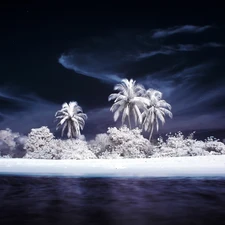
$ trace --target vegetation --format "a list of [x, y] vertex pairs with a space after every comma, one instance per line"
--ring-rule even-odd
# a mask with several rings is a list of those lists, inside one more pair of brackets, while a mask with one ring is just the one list
[[85, 123], [86, 118], [87, 120], [87, 115], [83, 113], [82, 108], [76, 103], [78, 102], [69, 102], [69, 104], [65, 103], [62, 105], [62, 109], [58, 111], [57, 111], [55, 115], [57, 120], [60, 120], [58, 124], [56, 129], [57, 129], [62, 126], [62, 131], [61, 135], [63, 136], [64, 132], [67, 126], [68, 131], [67, 134], [67, 138], [78, 137], [81, 135], [80, 130], [83, 130]]
[[141, 135], [141, 129], [137, 128], [131, 130], [125, 126], [123, 126], [118, 129], [114, 127], [108, 129], [107, 133], [100, 134], [96, 135], [95, 139], [88, 142], [78, 139], [70, 139], [66, 140], [56, 139], [47, 127], [36, 128], [31, 130], [27, 137], [14, 133], [9, 130], [0, 130], [0, 157], [7, 158], [23, 158], [46, 159], [53, 159], [57, 160], [66, 159], [74, 159], [78, 160], [83, 159], [97, 159], [134, 158], [144, 158], [167, 157], [217, 155], [225, 154], [225, 145], [217, 139], [210, 137], [203, 141], [193, 139], [194, 133], [185, 138], [181, 131], [174, 134], [168, 134], [164, 141], [162, 137], [158, 138], [157, 142], [153, 145]]
[[27, 142], [25, 143], [24, 148], [26, 152], [25, 158], [44, 159], [92, 159], [97, 158], [94, 153], [89, 150], [88, 147], [87, 142], [79, 139], [73, 139], [65, 140], [55, 139], [54, 135], [53, 135], [47, 127], [43, 126], [43, 127], [35, 129], [32, 129], [28, 136]]
[[122, 114], [122, 126], [124, 123], [126, 118], [128, 118], [128, 121], [129, 127], [131, 130], [131, 115], [133, 115], [135, 121], [135, 125], [140, 124], [142, 123], [142, 119], [141, 110], [144, 110], [148, 102], [146, 98], [142, 97], [142, 93], [144, 92], [144, 87], [138, 84], [135, 83], [137, 82], [131, 79], [129, 82], [127, 79], [123, 79], [121, 84], [117, 84], [114, 88], [114, 90], [118, 91], [118, 93], [114, 93], [110, 95], [108, 99], [109, 101], [114, 100], [114, 103], [110, 109], [114, 114], [114, 122], [115, 120], [116, 122], [120, 115], [121, 112]]
[[159, 121], [161, 121], [163, 125], [165, 123], [165, 119], [164, 116], [167, 115], [171, 118], [172, 118], [172, 113], [170, 112], [171, 108], [171, 105], [166, 102], [167, 101], [161, 99], [162, 97], [162, 93], [156, 90], [150, 89], [148, 89], [144, 95], [149, 101], [149, 103], [147, 107], [142, 114], [143, 119], [143, 123], [142, 126], [144, 130], [150, 132], [149, 139], [150, 142], [152, 135], [154, 127], [155, 125], [157, 132], [159, 129]]
[[7, 130], [0, 130], [0, 157], [20, 158], [23, 157], [26, 153], [25, 149], [23, 147], [26, 141], [27, 137], [18, 133], [14, 133], [9, 129], [5, 129]]
[[[194, 140], [194, 131], [187, 138], [180, 132], [173, 134], [168, 134], [166, 141], [160, 136], [155, 144], [150, 143], [154, 128], [159, 131], [159, 122], [165, 124], [165, 116], [172, 118], [171, 105], [162, 99], [162, 92], [152, 89], [146, 89], [141, 85], [132, 80], [123, 79], [121, 84], [117, 84], [113, 89], [119, 93], [114, 93], [109, 96], [108, 101], [115, 100], [110, 110], [114, 113], [114, 119], [116, 122], [121, 114], [122, 120], [122, 124], [121, 128], [109, 127], [107, 133], [97, 134], [94, 140], [87, 142], [81, 132], [84, 128], [87, 115], [83, 113], [82, 108], [75, 102], [64, 103], [61, 110], [57, 111], [55, 116], [58, 121], [56, 129], [62, 128], [61, 137], [67, 128], [67, 140], [56, 139], [53, 133], [45, 126], [31, 130], [27, 137], [18, 133], [13, 133], [10, 129], [0, 130], [0, 157], [7, 158], [23, 158], [46, 159], [53, 159], [57, 160], [66, 159], [74, 159], [119, 158], [138, 158], [161, 157], [193, 156], [200, 155], [218, 155], [225, 154], [225, 144], [211, 136], [204, 141]], [[149, 140], [143, 137], [142, 131], [149, 131]], [[127, 118], [128, 127], [124, 124]], [[132, 129], [132, 123], [136, 126]]]
[[225, 154], [225, 147], [224, 143], [220, 142], [219, 140], [212, 137], [207, 138], [205, 141], [201, 141], [194, 139], [194, 132], [189, 135], [186, 138], [180, 131], [172, 135], [171, 133], [167, 135], [167, 140], [163, 141], [162, 137], [159, 137], [157, 143], [154, 147], [152, 157], [168, 157], [189, 156], [195, 156], [214, 155], [218, 155]]
[[98, 158], [145, 158], [149, 155], [151, 154], [151, 150], [152, 146], [151, 146], [150, 142], [141, 135], [141, 130], [137, 128], [132, 130], [131, 130], [125, 126], [122, 126], [122, 127], [118, 129], [114, 127], [112, 128], [108, 128], [107, 134], [101, 134], [96, 136], [95, 140], [91, 141], [89, 146], [91, 150], [95, 153]]
[[114, 121], [118, 121], [117, 120], [121, 112], [122, 114], [122, 126], [124, 123], [127, 116], [128, 120], [129, 127], [131, 130], [131, 122], [130, 117], [132, 113], [133, 114], [135, 126], [136, 125], [140, 124], [143, 130], [150, 132], [149, 141], [151, 140], [152, 134], [155, 125], [158, 132], [159, 128], [159, 121], [161, 121], [163, 125], [165, 122], [164, 116], [167, 115], [172, 118], [171, 107], [172, 106], [162, 99], [162, 92], [152, 89], [145, 90], [145, 88], [141, 85], [132, 80], [123, 79], [121, 84], [117, 84], [114, 88], [119, 93], [114, 93], [110, 95], [108, 99], [109, 101], [114, 100], [114, 104], [112, 106], [110, 110], [114, 113]]

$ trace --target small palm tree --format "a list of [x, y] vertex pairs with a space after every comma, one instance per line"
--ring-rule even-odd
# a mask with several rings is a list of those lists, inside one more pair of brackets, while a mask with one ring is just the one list
[[166, 102], [166, 101], [161, 99], [162, 97], [162, 93], [159, 91], [152, 89], [148, 89], [144, 94], [144, 95], [149, 101], [149, 105], [148, 105], [146, 110], [142, 113], [143, 121], [142, 127], [145, 131], [150, 132], [149, 139], [150, 142], [152, 135], [154, 127], [155, 125], [158, 132], [159, 128], [159, 121], [161, 121], [163, 125], [165, 122], [165, 115], [167, 115], [171, 118], [172, 118], [172, 114], [170, 110], [171, 110], [171, 105]]
[[114, 100], [114, 103], [110, 109], [114, 114], [114, 122], [115, 120], [116, 122], [120, 115], [121, 112], [122, 114], [122, 126], [124, 123], [127, 116], [128, 119], [129, 127], [131, 130], [131, 114], [133, 114], [135, 125], [143, 123], [142, 122], [142, 115], [140, 110], [144, 109], [148, 103], [148, 101], [146, 98], [142, 97], [142, 95], [145, 91], [144, 87], [140, 84], [136, 84], [136, 81], [132, 80], [123, 79], [121, 83], [116, 85], [113, 89], [119, 92], [118, 93], [114, 93], [110, 95], [108, 99], [109, 101]]
[[56, 115], [55, 113], [56, 120], [60, 120], [56, 128], [57, 129], [62, 126], [62, 131], [61, 133], [62, 137], [66, 128], [66, 126], [68, 130], [67, 135], [68, 138], [77, 137], [79, 137], [81, 133], [80, 134], [80, 130], [83, 130], [85, 123], [86, 118], [87, 120], [87, 115], [83, 113], [82, 108], [76, 103], [78, 102], [69, 102], [69, 104], [65, 103], [62, 105], [62, 109], [56, 112]]

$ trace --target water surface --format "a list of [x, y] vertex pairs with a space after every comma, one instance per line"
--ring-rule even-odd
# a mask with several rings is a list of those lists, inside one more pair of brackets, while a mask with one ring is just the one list
[[176, 224], [183, 225], [190, 224], [192, 225], [225, 224], [225, 178], [220, 177], [214, 178], [186, 178], [182, 177], [172, 178], [80, 178], [58, 177], [39, 177], [3, 176], [0, 176], [0, 225], [6, 225], [13, 224], [34, 225], [39, 224], [43, 225], [50, 224], [54, 225], [63, 224], [86, 224], [90, 225], [97, 224], [102, 225], [113, 224], [117, 225], [124, 224], [131, 225], [135, 224], [146, 225], [161, 225]]

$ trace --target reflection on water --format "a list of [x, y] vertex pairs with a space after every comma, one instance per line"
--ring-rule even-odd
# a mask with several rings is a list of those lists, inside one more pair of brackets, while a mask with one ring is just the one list
[[206, 179], [200, 178], [106, 178], [67, 178], [45, 177], [24, 177], [0, 176], [0, 225], [17, 224], [41, 225], [50, 224], [89, 224], [87, 225], [100, 224], [104, 225], [111, 224], [119, 225], [124, 224], [131, 225], [136, 224], [144, 225], [161, 224], [159, 225], [174, 224], [182, 225], [191, 224], [205, 225], [212, 224], [225, 224], [225, 178], [219, 178]]

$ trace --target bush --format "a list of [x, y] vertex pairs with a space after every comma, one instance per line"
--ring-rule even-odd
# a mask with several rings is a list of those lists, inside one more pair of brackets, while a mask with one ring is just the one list
[[94, 154], [98, 156], [104, 153], [105, 152], [109, 152], [111, 148], [112, 144], [112, 143], [109, 138], [109, 135], [105, 133], [100, 133], [102, 134], [97, 134], [94, 140], [91, 140], [89, 143], [89, 148]]
[[32, 129], [28, 136], [28, 139], [24, 147], [26, 149], [27, 153], [24, 158], [45, 159], [83, 159], [96, 158], [96, 157], [88, 148], [86, 141], [75, 139], [63, 140], [55, 139], [54, 136], [47, 127], [43, 126], [43, 127], [35, 129]]
[[66, 140], [54, 140], [53, 142], [55, 147], [56, 145], [58, 149], [61, 149], [60, 155], [60, 159], [75, 159], [79, 160], [88, 159], [95, 159], [97, 158], [95, 154], [89, 150], [88, 146], [86, 141], [81, 140], [77, 139], [70, 139]]
[[26, 152], [25, 152], [23, 148], [24, 142], [25, 141], [27, 137], [26, 136], [22, 136], [18, 133], [14, 133], [9, 129], [8, 128], [5, 130], [0, 130], [0, 155], [1, 157], [14, 158], [20, 158], [24, 156]]
[[131, 130], [125, 126], [122, 127], [118, 129], [114, 127], [112, 128], [108, 128], [107, 134], [105, 134], [97, 135], [94, 143], [98, 146], [98, 152], [95, 154], [100, 158], [144, 158], [151, 154], [151, 147], [150, 142], [141, 135], [141, 130], [137, 128], [132, 130]]
[[183, 134], [179, 131], [173, 135], [170, 133], [166, 136], [168, 137], [166, 141], [164, 143], [162, 137], [160, 137], [159, 136], [157, 145], [153, 147], [153, 153], [152, 157], [168, 157], [189, 156], [203, 156], [211, 154], [215, 155], [218, 154], [225, 154], [225, 145], [217, 139], [210, 137], [205, 140], [205, 142], [201, 141], [198, 141], [193, 139], [194, 135], [194, 132], [185, 138]]
[[44, 159], [59, 159], [59, 153], [58, 149], [51, 145], [54, 138], [54, 136], [46, 126], [44, 126], [40, 128], [32, 129], [31, 131], [28, 135], [28, 138], [24, 146], [24, 148], [27, 152], [25, 156], [25, 158]]
[[205, 145], [204, 149], [212, 154], [225, 154], [225, 146], [223, 142], [220, 142], [220, 140], [215, 138], [212, 136], [208, 137], [205, 141]]

